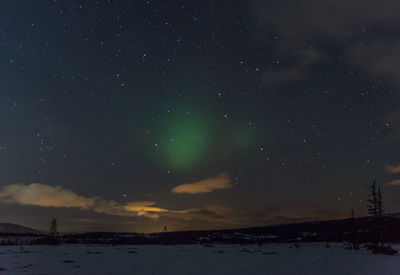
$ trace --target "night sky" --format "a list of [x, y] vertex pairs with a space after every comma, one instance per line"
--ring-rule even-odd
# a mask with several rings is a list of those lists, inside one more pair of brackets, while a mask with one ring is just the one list
[[0, 7], [0, 222], [11, 222], [46, 230], [54, 216], [58, 219], [61, 231], [126, 231], [149, 232], [162, 231], [165, 225], [171, 230], [209, 229], [247, 227], [306, 220], [347, 218], [354, 207], [356, 216], [365, 215], [369, 184], [375, 179], [381, 185], [386, 213], [400, 211], [400, 22], [400, 2], [392, 0], [376, 1], [369, 0], [241, 1], [189, 1], [151, 0], [147, 1], [3, 0]]

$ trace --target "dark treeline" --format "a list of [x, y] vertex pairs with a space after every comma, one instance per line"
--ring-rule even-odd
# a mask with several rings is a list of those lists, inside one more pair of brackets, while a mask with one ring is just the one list
[[[22, 240], [27, 244], [55, 244], [59, 243], [76, 244], [103, 244], [114, 245], [133, 244], [137, 245], [144, 244], [209, 244], [213, 243], [240, 244], [284, 243], [303, 242], [345, 242], [354, 243], [354, 239], [356, 234], [357, 243], [362, 244], [371, 243], [371, 235], [375, 233], [375, 227], [370, 226], [375, 223], [374, 217], [363, 217], [361, 218], [352, 218], [341, 220], [321, 221], [297, 223], [243, 229], [200, 231], [164, 232], [148, 234], [126, 233], [98, 232], [78, 234], [73, 234], [61, 236], [35, 235], [28, 236], [24, 235], [19, 236], [7, 234], [0, 234], [1, 239], [0, 244], [19, 244]], [[400, 214], [389, 214], [380, 216], [379, 227], [390, 229], [381, 234], [381, 241], [387, 243], [400, 243]]]

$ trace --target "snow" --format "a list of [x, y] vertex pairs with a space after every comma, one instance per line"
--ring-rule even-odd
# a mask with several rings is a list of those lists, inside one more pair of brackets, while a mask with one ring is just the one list
[[[0, 246], [0, 273], [5, 274], [325, 274], [400, 274], [400, 256], [374, 255], [365, 250], [356, 251], [344, 249], [344, 245], [340, 243], [330, 244], [330, 248], [326, 248], [324, 243], [312, 243], [308, 244], [301, 244], [300, 248], [295, 248], [290, 244], [270, 244], [261, 246], [251, 245], [216, 245], [209, 247], [198, 245], [165, 246], [161, 245], [131, 246], [72, 245], [46, 246]], [[2, 272], [2, 268], [7, 270]]]

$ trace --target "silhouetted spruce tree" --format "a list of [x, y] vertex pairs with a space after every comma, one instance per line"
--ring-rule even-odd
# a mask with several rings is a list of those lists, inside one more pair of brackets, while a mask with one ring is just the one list
[[376, 189], [376, 180], [374, 180], [370, 187], [370, 191], [368, 200], [367, 200], [369, 204], [368, 207], [368, 213], [374, 217], [376, 217], [378, 212], [378, 199]]
[[370, 187], [370, 191], [368, 200], [367, 200], [369, 204], [368, 207], [368, 213], [373, 216], [372, 217], [370, 237], [370, 241], [375, 245], [379, 244], [378, 243], [378, 231], [377, 233], [378, 227], [378, 197], [376, 187], [376, 180], [374, 180]]
[[377, 199], [377, 214], [378, 218], [381, 218], [384, 213], [383, 207], [383, 203], [382, 198], [380, 185], [378, 186]]
[[380, 185], [376, 189], [376, 181], [374, 181], [370, 188], [370, 192], [368, 201], [369, 205], [368, 206], [368, 213], [372, 215], [371, 234], [371, 239], [372, 245], [369, 246], [369, 249], [375, 254], [384, 254], [393, 255], [398, 252], [392, 248], [388, 242], [384, 242], [384, 236], [385, 230], [383, 218], [383, 212], [384, 214], [383, 206], [383, 202]]
[[377, 226], [378, 242], [382, 245], [386, 244], [385, 243], [384, 238], [385, 240], [385, 227], [383, 219], [384, 210], [383, 209], [383, 202], [382, 198], [380, 185], [378, 185], [377, 200]]
[[376, 244], [382, 242], [382, 217], [384, 212], [383, 207], [383, 203], [380, 185], [376, 186], [376, 181], [374, 180], [370, 188], [370, 192], [368, 202], [369, 202], [368, 213], [373, 216], [372, 224], [371, 229], [372, 237], [372, 241]]

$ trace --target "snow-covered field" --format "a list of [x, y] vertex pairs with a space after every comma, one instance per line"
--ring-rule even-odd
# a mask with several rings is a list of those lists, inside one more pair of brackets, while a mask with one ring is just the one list
[[331, 244], [331, 248], [326, 248], [324, 243], [314, 243], [312, 244], [302, 244], [300, 248], [291, 248], [290, 244], [276, 244], [259, 246], [219, 245], [212, 247], [205, 247], [198, 245], [164, 246], [160, 245], [136, 246], [67, 245], [53, 246], [0, 246], [0, 274], [7, 274], [148, 274], [289, 274], [380, 274], [400, 274], [400, 256], [373, 255], [369, 252], [364, 250], [358, 251], [345, 250], [342, 244]]

